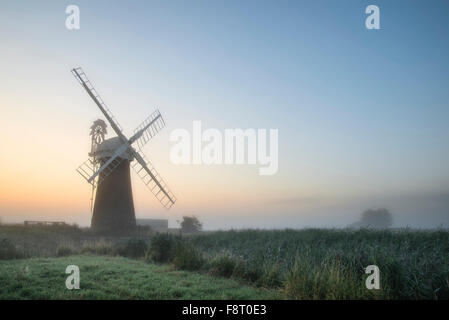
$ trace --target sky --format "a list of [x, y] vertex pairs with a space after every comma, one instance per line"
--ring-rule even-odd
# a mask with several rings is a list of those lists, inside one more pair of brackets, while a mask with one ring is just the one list
[[[449, 125], [449, 58], [449, 3], [445, 1], [386, 1], [380, 0], [314, 1], [2, 1], [0, 5], [0, 128], [2, 150], [0, 160], [0, 220], [7, 222], [30, 220], [61, 220], [86, 226], [90, 224], [90, 186], [74, 170], [87, 159], [90, 148], [89, 127], [102, 114], [70, 73], [71, 68], [81, 66], [128, 135], [158, 107], [167, 125], [144, 148], [145, 153], [179, 199], [170, 211], [164, 210], [135, 175], [131, 177], [137, 218], [165, 218], [174, 228], [183, 215], [197, 215], [206, 229], [261, 228], [343, 227], [355, 221], [366, 208], [387, 207], [392, 213], [395, 226], [432, 227], [449, 226]], [[194, 120], [199, 120], [204, 128], [278, 129], [279, 139], [279, 170], [274, 176], [260, 176], [255, 165], [176, 165], [170, 161], [170, 133], [177, 128], [191, 131]], [[69, 30], [65, 27], [66, 7], [73, 4], [80, 8], [80, 30]], [[367, 30], [365, 7], [374, 4], [380, 8], [380, 30]]]

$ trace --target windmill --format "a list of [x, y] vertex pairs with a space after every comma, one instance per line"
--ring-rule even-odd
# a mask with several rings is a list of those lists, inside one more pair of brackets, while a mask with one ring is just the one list
[[[71, 70], [72, 73], [101, 111], [117, 136], [106, 140], [106, 123], [100, 119], [95, 121], [91, 127], [92, 148], [88, 159], [76, 169], [92, 186], [92, 202], [95, 188], [96, 192], [91, 225], [95, 231], [112, 234], [126, 233], [136, 228], [136, 223], [131, 184], [130, 169], [131, 166], [143, 182], [165, 208], [169, 209], [176, 203], [176, 198], [158, 173], [142, 152], [143, 146], [164, 127], [165, 123], [159, 111], [155, 111], [136, 128], [133, 135], [128, 139], [124, 134], [121, 127], [93, 86], [82, 69], [78, 67]], [[137, 145], [138, 150], [134, 149], [132, 145]]]

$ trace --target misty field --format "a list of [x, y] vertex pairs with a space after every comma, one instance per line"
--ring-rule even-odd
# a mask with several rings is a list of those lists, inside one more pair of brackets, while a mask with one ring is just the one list
[[[255, 230], [210, 232], [181, 236], [162, 234], [141, 235], [137, 237], [119, 238], [97, 237], [88, 230], [72, 227], [42, 227], [0, 226], [0, 298], [32, 298], [153, 299], [259, 299], [263, 298], [308, 299], [449, 299], [449, 232], [445, 230], [420, 231], [416, 230], [332, 230], [316, 229], [294, 230]], [[79, 264], [82, 280], [80, 293], [71, 293], [64, 289], [65, 269], [71, 260]], [[380, 290], [368, 290], [365, 285], [366, 275], [364, 269], [369, 265], [377, 265], [380, 270]], [[180, 276], [188, 288], [178, 286]], [[24, 270], [28, 270], [31, 281], [26, 280], [27, 274]]]

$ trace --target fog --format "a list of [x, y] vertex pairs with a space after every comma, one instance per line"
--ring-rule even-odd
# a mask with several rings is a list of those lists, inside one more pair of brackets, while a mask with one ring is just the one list
[[[363, 210], [375, 208], [386, 208], [391, 212], [393, 220], [392, 228], [449, 228], [449, 192], [440, 194], [429, 194], [357, 198], [340, 199], [318, 198], [297, 198], [281, 199], [260, 204], [249, 204], [247, 209], [225, 210], [201, 210], [184, 212], [183, 210], [169, 211], [155, 215], [150, 212], [136, 212], [137, 217], [145, 217], [169, 219], [169, 227], [178, 227], [177, 221], [181, 219], [183, 215], [196, 215], [203, 224], [204, 230], [224, 230], [250, 228], [275, 229], [292, 228], [296, 229], [312, 227], [325, 228], [344, 228], [359, 220]], [[62, 221], [73, 223], [86, 227], [90, 225], [91, 212], [69, 212], [36, 210], [18, 211], [13, 212], [9, 209], [0, 209], [0, 218], [3, 223], [20, 223], [26, 220], [39, 220]]]
[[392, 228], [445, 228], [449, 227], [449, 194], [432, 194], [428, 195], [413, 195], [333, 200], [329, 199], [309, 198], [286, 199], [271, 203], [259, 208], [256, 212], [251, 208], [234, 212], [222, 212], [218, 210], [212, 214], [205, 212], [201, 212], [197, 214], [204, 223], [205, 229], [253, 228], [305, 228], [309, 227], [330, 228], [344, 228], [359, 220], [363, 210], [374, 208], [386, 208], [392, 213], [393, 223]]

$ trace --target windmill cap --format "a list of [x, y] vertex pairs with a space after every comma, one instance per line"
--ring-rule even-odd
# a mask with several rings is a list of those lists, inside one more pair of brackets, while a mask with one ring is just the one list
[[[99, 158], [108, 158], [114, 155], [115, 151], [123, 144], [119, 137], [115, 137], [107, 139], [97, 146], [94, 152], [93, 152], [89, 155]], [[129, 160], [133, 160], [133, 155], [127, 150], [119, 157]]]

